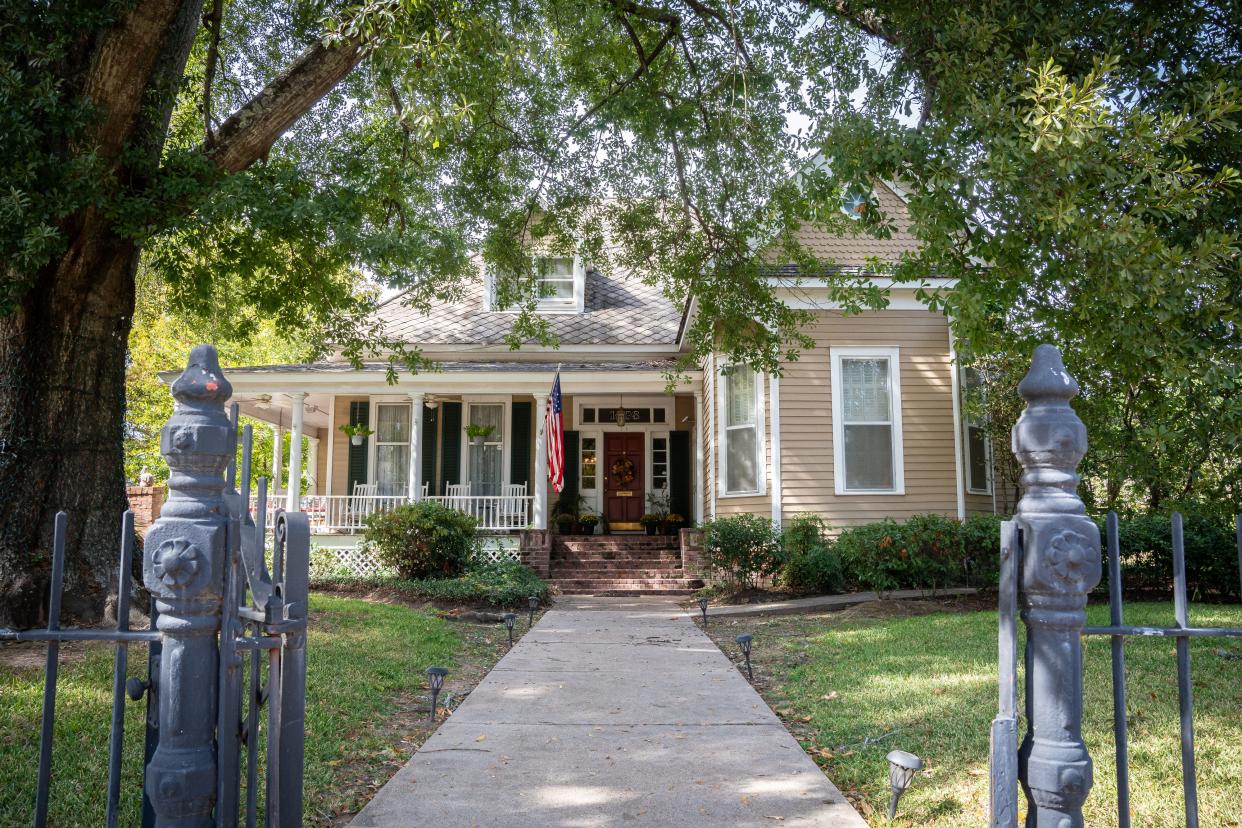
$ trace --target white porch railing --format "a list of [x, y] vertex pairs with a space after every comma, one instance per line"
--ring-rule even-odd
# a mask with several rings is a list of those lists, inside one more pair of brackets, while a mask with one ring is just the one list
[[[359, 533], [365, 528], [367, 516], [387, 512], [412, 501], [408, 496], [391, 496], [309, 495], [301, 497], [301, 510], [308, 515], [312, 533]], [[533, 496], [498, 496], [435, 496], [422, 499], [438, 502], [474, 517], [481, 531], [500, 531], [522, 529], [530, 525]], [[268, 526], [273, 526], [275, 514], [284, 508], [285, 497], [267, 498]], [[257, 507], [257, 498], [251, 496], [250, 505], [252, 514]]]

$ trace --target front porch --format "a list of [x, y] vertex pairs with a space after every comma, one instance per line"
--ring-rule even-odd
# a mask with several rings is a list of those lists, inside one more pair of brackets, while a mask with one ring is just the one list
[[[637, 531], [653, 497], [691, 521], [701, 520], [701, 379], [688, 376], [673, 394], [666, 391], [665, 361], [642, 363], [586, 362], [561, 366], [566, 490], [559, 495], [548, 487], [544, 416], [557, 364], [514, 361], [510, 363], [442, 363], [442, 372], [401, 376], [397, 385], [388, 385], [381, 364], [358, 371], [339, 363], [228, 369], [241, 412], [270, 426], [274, 444], [267, 509], [301, 510], [309, 516], [313, 533], [340, 546], [362, 533], [367, 517], [414, 501], [432, 500], [474, 516], [481, 530], [495, 535], [554, 528], [553, 514], [565, 509], [599, 515], [612, 531]], [[351, 438], [341, 426], [361, 432]]]

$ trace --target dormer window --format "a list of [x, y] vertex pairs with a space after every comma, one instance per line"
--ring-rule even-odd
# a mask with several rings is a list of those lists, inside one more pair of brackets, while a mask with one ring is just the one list
[[536, 259], [535, 263], [540, 301], [541, 305], [557, 306], [572, 303], [575, 291], [574, 259], [569, 257], [548, 257]]
[[585, 268], [580, 257], [537, 257], [534, 262], [538, 293], [538, 302], [537, 306], [540, 311], [557, 312], [583, 312], [583, 303]]
[[[536, 310], [545, 313], [582, 313], [584, 308], [585, 267], [581, 257], [559, 256], [535, 257], [533, 264], [536, 284]], [[513, 309], [498, 306], [496, 278], [490, 275], [486, 278], [484, 296], [485, 308], [490, 311], [503, 311]]]

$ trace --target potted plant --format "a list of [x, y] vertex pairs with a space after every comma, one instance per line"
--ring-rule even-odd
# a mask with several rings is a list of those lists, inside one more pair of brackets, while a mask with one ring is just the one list
[[487, 438], [494, 433], [494, 427], [489, 425], [481, 425], [469, 424], [464, 428], [473, 445], [482, 446]]
[[564, 535], [573, 533], [574, 516], [567, 513], [562, 513], [555, 516], [555, 521], [558, 533]]
[[652, 513], [645, 513], [640, 517], [639, 521], [646, 531], [646, 535], [655, 535], [661, 521], [659, 517]]
[[592, 514], [584, 514], [579, 517], [579, 523], [582, 528], [584, 534], [594, 534], [595, 528], [599, 521], [599, 516]]
[[681, 528], [684, 523], [684, 517], [678, 513], [670, 512], [665, 516], [664, 525], [666, 534], [674, 534]]
[[359, 424], [351, 425], [348, 424], [340, 426], [340, 430], [349, 437], [352, 445], [357, 446], [362, 446], [367, 437], [374, 433], [373, 431], [363, 424]]

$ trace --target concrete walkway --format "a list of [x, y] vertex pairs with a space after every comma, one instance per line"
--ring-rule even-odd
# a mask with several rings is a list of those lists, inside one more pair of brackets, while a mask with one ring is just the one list
[[350, 824], [357, 826], [442, 826], [446, 828], [510, 828], [640, 826], [815, 826], [819, 828], [866, 828], [864, 824], [732, 664], [671, 599], [561, 598], [498, 664], [455, 712]]

